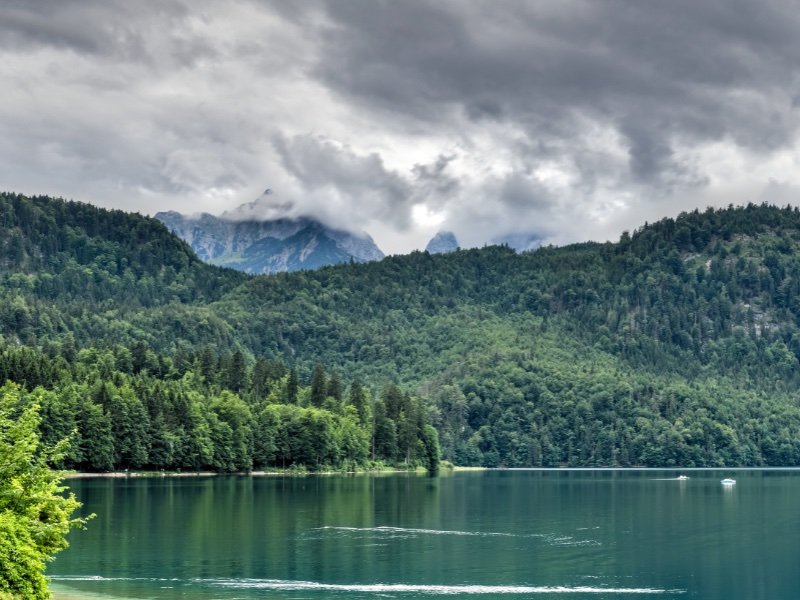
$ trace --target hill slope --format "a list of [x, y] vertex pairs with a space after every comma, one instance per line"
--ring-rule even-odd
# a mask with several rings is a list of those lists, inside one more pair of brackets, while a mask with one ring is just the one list
[[[43, 197], [27, 197], [17, 194], [1, 193], [0, 199], [0, 334], [27, 344], [75, 333], [87, 343], [97, 335], [113, 340], [113, 321], [126, 314], [160, 306], [200, 306], [219, 298], [246, 279], [242, 273], [208, 266], [199, 261], [188, 246], [155, 220], [119, 211], [100, 210], [90, 205]], [[98, 320], [105, 321], [98, 332], [94, 329]]]
[[[800, 378], [800, 214], [794, 209], [750, 206], [685, 214], [644, 227], [614, 244], [589, 243], [517, 254], [507, 248], [493, 247], [433, 256], [421, 252], [368, 264], [327, 267], [318, 271], [241, 279], [204, 266], [221, 284], [215, 297], [122, 305], [113, 293], [92, 302], [106, 302], [104, 312], [80, 312], [78, 294], [59, 299], [59, 313], [69, 314], [54, 327], [40, 280], [59, 276], [48, 269], [50, 248], [19, 230], [27, 255], [43, 257], [23, 269], [35, 285], [23, 284], [17, 271], [4, 276], [4, 289], [28, 314], [16, 321], [14, 309], [4, 315], [4, 332], [32, 344], [61, 343], [70, 332], [80, 345], [144, 344], [161, 356], [187, 356], [210, 343], [220, 353], [238, 350], [251, 357], [263, 356], [292, 364], [302, 380], [308, 381], [315, 362], [335, 367], [346, 377], [360, 376], [374, 387], [393, 380], [416, 389], [440, 434], [443, 455], [463, 464], [506, 465], [800, 465], [800, 411], [795, 395]], [[165, 299], [165, 290], [148, 274], [131, 272], [135, 287], [150, 285]], [[3, 257], [12, 261], [14, 244], [6, 244]], [[108, 212], [81, 206], [77, 211], [96, 211], [98, 220]], [[174, 240], [179, 256], [186, 247]], [[190, 254], [185, 269], [194, 273]]]

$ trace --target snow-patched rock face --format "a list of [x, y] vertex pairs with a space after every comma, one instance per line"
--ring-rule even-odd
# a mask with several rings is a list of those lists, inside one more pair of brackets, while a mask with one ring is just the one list
[[446, 231], [439, 231], [428, 243], [426, 247], [426, 251], [432, 254], [439, 254], [453, 252], [457, 250], [459, 246], [456, 236], [452, 232]]
[[186, 216], [174, 211], [156, 213], [155, 217], [192, 247], [198, 257], [205, 261], [252, 273], [270, 273], [318, 268], [330, 264], [335, 264], [352, 261], [365, 262], [383, 259], [384, 255], [367, 233], [357, 235], [345, 231], [332, 229], [311, 218], [260, 220], [231, 220], [231, 214], [226, 214], [223, 218], [205, 213], [195, 216]]

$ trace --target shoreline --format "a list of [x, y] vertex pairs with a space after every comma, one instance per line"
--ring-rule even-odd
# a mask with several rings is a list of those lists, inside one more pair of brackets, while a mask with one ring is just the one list
[[[225, 473], [210, 471], [121, 471], [99, 472], [65, 472], [62, 479], [127, 478], [157, 477], [170, 478], [202, 477], [235, 476], [269, 477], [282, 476], [355, 475], [406, 474], [422, 474], [428, 472], [423, 468], [409, 469], [381, 468], [352, 471], [258, 471]], [[488, 470], [484, 467], [455, 467], [442, 470], [446, 472], [456, 471]]]
[[[358, 475], [428, 474], [424, 468], [410, 469], [400, 469], [388, 467], [353, 471], [327, 471], [279, 470], [223, 473], [211, 471], [134, 471], [82, 472], [67, 471], [63, 473], [63, 479], [124, 478], [150, 478], [154, 477], [171, 478], [238, 476], [250, 477], [313, 476]], [[516, 467], [512, 468], [469, 466], [448, 466], [439, 470], [441, 474], [461, 472], [514, 471], [549, 472], [606, 472], [610, 471], [633, 472], [662, 471], [686, 472], [711, 471], [784, 470], [788, 471], [800, 469], [800, 466], [746, 466], [728, 467], [724, 466], [702, 467], [543, 467]]]

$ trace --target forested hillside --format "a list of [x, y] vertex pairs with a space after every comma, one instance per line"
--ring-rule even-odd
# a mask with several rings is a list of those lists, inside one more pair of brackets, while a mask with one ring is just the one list
[[[42, 437], [46, 445], [71, 436], [71, 446], [61, 466], [90, 470], [123, 468], [207, 469], [237, 471], [274, 467], [355, 468], [372, 464], [421, 465], [435, 471], [439, 458], [437, 439], [418, 400], [387, 382], [377, 398], [356, 379], [347, 388], [335, 371], [328, 376], [319, 364], [306, 384], [282, 361], [242, 353], [230, 326], [206, 307], [246, 279], [244, 274], [202, 264], [187, 246], [153, 219], [56, 199], [5, 194], [0, 197], [3, 233], [0, 239], [2, 278], [0, 316], [4, 338], [0, 344], [0, 380], [17, 382], [30, 392], [24, 399], [42, 407]], [[196, 345], [184, 342], [199, 339], [210, 343]], [[184, 335], [183, 313], [191, 335]], [[156, 354], [145, 339], [163, 352]], [[135, 325], [145, 320], [146, 330]]]
[[30, 197], [5, 193], [0, 197], [0, 333], [15, 342], [36, 345], [73, 335], [84, 344], [93, 343], [97, 338], [114, 339], [117, 327], [127, 331], [127, 324], [116, 324], [114, 320], [141, 309], [169, 305], [200, 305], [217, 299], [246, 279], [244, 275], [230, 270], [209, 267], [196, 258], [189, 247], [156, 220], [120, 211], [101, 210], [91, 205], [43, 197]]
[[[319, 364], [345, 382], [362, 380], [372, 417], [359, 424], [369, 447], [387, 444], [375, 457], [421, 460], [432, 441], [423, 424], [431, 422], [437, 427], [443, 457], [458, 463], [493, 466], [622, 465], [800, 465], [800, 299], [800, 215], [796, 209], [762, 205], [682, 214], [622, 235], [618, 243], [587, 243], [520, 254], [499, 246], [435, 256], [420, 252], [368, 264], [330, 267], [311, 272], [252, 278], [201, 264], [183, 244], [152, 219], [46, 198], [28, 198], [2, 195], [2, 331], [7, 354], [19, 364], [7, 377], [44, 391], [74, 386], [76, 402], [89, 398], [98, 419], [122, 421], [108, 397], [137, 398], [152, 429], [144, 444], [152, 454], [160, 436], [182, 436], [169, 396], [191, 393], [206, 420], [242, 403], [241, 418], [225, 417], [232, 434], [246, 424], [250, 432], [243, 434], [253, 465], [280, 465], [278, 454], [258, 459], [259, 414], [279, 410], [317, 410], [330, 415], [332, 432], [357, 413], [345, 383], [342, 394], [320, 396]], [[26, 378], [20, 369], [36, 360], [51, 379]], [[269, 384], [258, 384], [257, 365], [270, 364]], [[287, 401], [290, 373], [304, 392]], [[115, 447], [112, 464], [135, 464]], [[228, 469], [232, 463], [210, 457], [205, 466]], [[353, 459], [345, 453], [325, 459], [330, 465]], [[322, 464], [305, 457], [286, 464]], [[102, 467], [72, 456], [77, 466]], [[234, 355], [241, 368], [229, 374]], [[77, 407], [70, 414], [89, 415]]]

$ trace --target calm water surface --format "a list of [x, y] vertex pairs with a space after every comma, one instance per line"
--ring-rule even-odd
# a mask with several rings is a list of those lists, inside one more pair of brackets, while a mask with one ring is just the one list
[[[800, 598], [800, 470], [686, 471], [689, 481], [678, 481], [676, 471], [507, 471], [463, 472], [435, 478], [418, 475], [89, 479], [69, 481], [87, 511], [97, 513], [88, 530], [70, 534], [71, 546], [48, 567], [54, 590], [81, 598], [104, 597], [152, 599], [261, 599], [379, 598], [420, 599], [459, 597], [480, 599], [561, 598], [588, 599], [623, 598], [775, 600]], [[734, 476], [738, 483], [729, 490], [720, 485], [720, 478]]]

